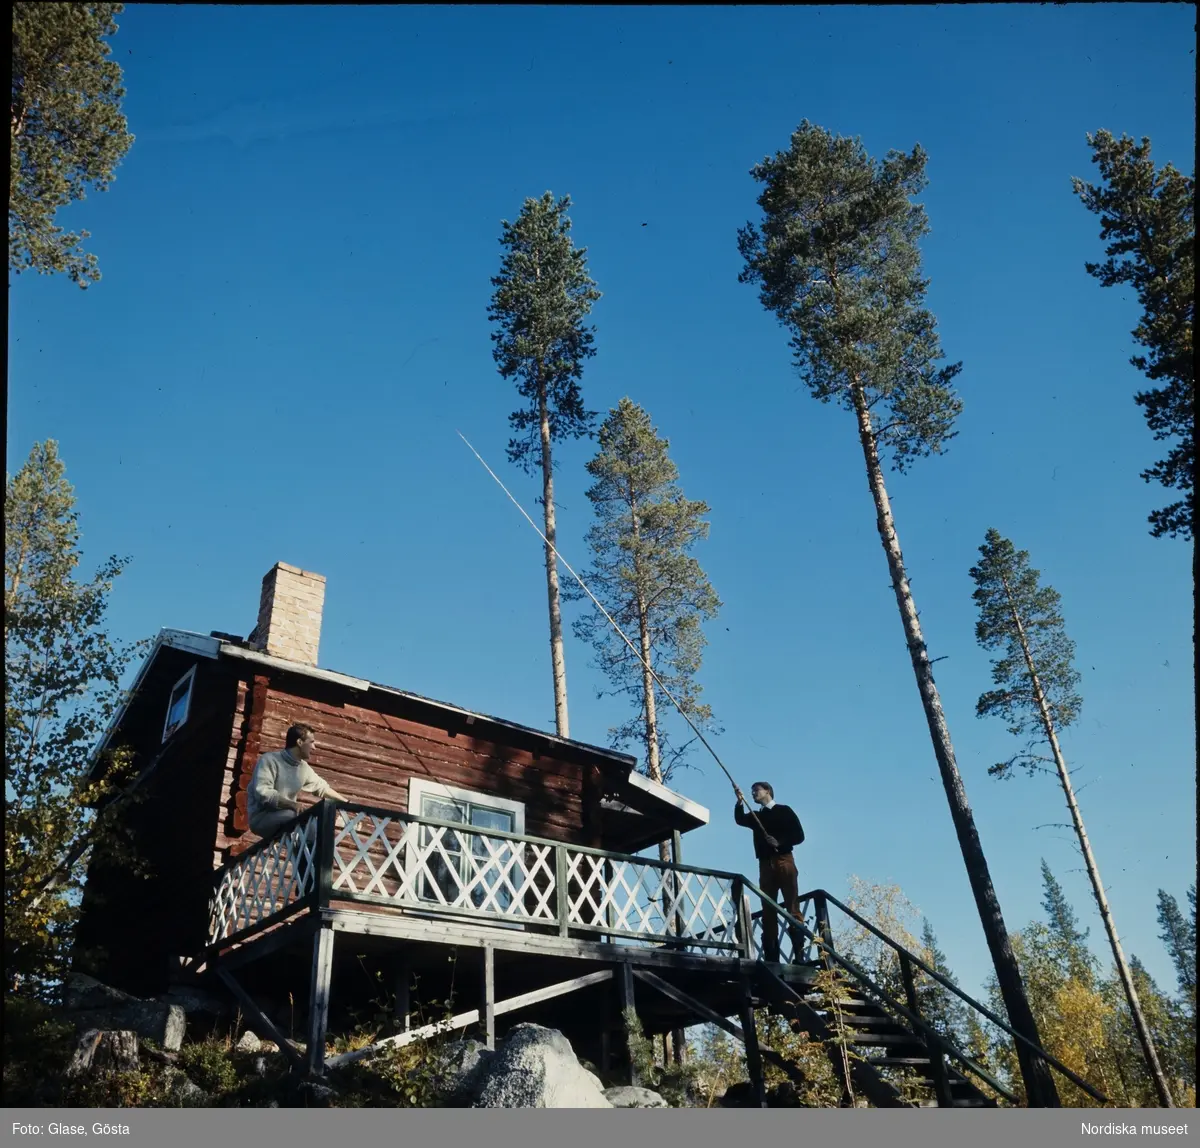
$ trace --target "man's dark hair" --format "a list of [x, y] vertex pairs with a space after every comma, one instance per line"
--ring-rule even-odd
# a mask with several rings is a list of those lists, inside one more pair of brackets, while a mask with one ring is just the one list
[[304, 738], [306, 734], [311, 734], [315, 732], [311, 725], [304, 723], [296, 723], [289, 727], [287, 732], [285, 746], [290, 749], [296, 746]]
[[774, 793], [772, 785], [766, 782], [761, 781], [754, 783], [751, 787], [752, 791], [756, 788], [761, 788], [766, 790], [770, 799], [774, 800]]

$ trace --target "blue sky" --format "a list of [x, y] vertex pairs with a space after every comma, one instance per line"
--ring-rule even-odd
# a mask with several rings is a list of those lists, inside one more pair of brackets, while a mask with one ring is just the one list
[[[572, 195], [574, 231], [601, 291], [584, 397], [601, 414], [628, 393], [670, 439], [686, 493], [711, 504], [711, 538], [698, 553], [725, 605], [713, 625], [701, 681], [725, 732], [716, 744], [743, 786], [764, 777], [799, 811], [809, 836], [798, 857], [802, 885], [845, 894], [849, 876], [898, 885], [929, 918], [965, 988], [978, 990], [990, 966], [916, 692], [851, 420], [811, 399], [792, 370], [785, 333], [738, 278], [737, 228], [758, 214], [750, 166], [781, 147], [802, 118], [862, 140], [874, 156], [921, 142], [929, 154], [928, 297], [966, 404], [951, 451], [889, 481], [900, 536], [965, 783], [1009, 928], [1040, 914], [1040, 857], [1057, 872], [1103, 955], [1103, 931], [1066, 829], [1063, 796], [1051, 780], [992, 781], [985, 769], [1015, 750], [999, 719], [976, 720], [974, 701], [990, 684], [988, 656], [976, 647], [969, 570], [989, 526], [1012, 538], [1059, 591], [1078, 655], [1085, 709], [1063, 740], [1121, 935], [1164, 986], [1175, 981], [1154, 924], [1157, 888], [1182, 896], [1195, 874], [1195, 772], [1188, 546], [1149, 538], [1144, 518], [1167, 497], [1137, 476], [1160, 455], [1131, 396], [1145, 383], [1128, 363], [1137, 300], [1092, 281], [1082, 264], [1101, 255], [1097, 222], [1072, 196], [1069, 178], [1094, 172], [1084, 134], [1099, 128], [1153, 138], [1155, 158], [1191, 170], [1194, 140], [1193, 8], [1181, 5], [768, 8], [273, 8], [131, 5], [115, 40], [135, 143], [112, 188], [63, 214], [67, 225], [89, 228], [104, 280], [85, 293], [60, 278], [18, 277], [10, 288], [8, 471], [18, 468], [35, 439], [56, 438], [78, 492], [87, 564], [114, 552], [134, 557], [112, 598], [111, 628], [129, 640], [165, 627], [250, 631], [262, 574], [279, 559], [328, 576], [321, 664], [549, 730], [554, 726], [540, 542], [454, 433], [463, 431], [532, 513], [537, 486], [503, 460], [515, 392], [494, 371], [486, 312], [502, 221], [545, 190]], [[749, 871], [749, 835], [731, 825], [729, 785], [709, 761], [675, 784], [713, 810], [713, 822], [684, 845], [693, 863]], [[600, 744], [623, 715], [573, 639], [566, 648], [572, 736]], [[587, 441], [558, 448], [560, 548], [578, 570], [585, 565]]]

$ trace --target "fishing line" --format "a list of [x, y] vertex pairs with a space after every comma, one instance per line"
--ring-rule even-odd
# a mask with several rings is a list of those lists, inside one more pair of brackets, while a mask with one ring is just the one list
[[[699, 729], [662, 681], [654, 670], [608, 612], [558, 550], [546, 537], [541, 530], [496, 474], [460, 431], [455, 431], [555, 556], [564, 566], [648, 672], [659, 687], [681, 715], [731, 783], [739, 800], [745, 802], [745, 798], [729, 770]], [[746, 801], [748, 812], [764, 836], [768, 835], [757, 815]]]

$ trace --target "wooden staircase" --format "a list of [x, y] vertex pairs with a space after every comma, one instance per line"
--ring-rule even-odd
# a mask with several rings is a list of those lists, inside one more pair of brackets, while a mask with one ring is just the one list
[[[756, 992], [755, 1006], [787, 1019], [793, 1031], [822, 1043], [843, 1088], [843, 1104], [852, 1105], [860, 1098], [875, 1107], [996, 1107], [998, 1103], [983, 1092], [950, 1059], [934, 1033], [922, 1031], [855, 988], [852, 979], [838, 976], [835, 999], [814, 985], [801, 990], [781, 980], [768, 965], [760, 964], [754, 979]], [[903, 1085], [894, 1070], [907, 1070], [908, 1086]]]

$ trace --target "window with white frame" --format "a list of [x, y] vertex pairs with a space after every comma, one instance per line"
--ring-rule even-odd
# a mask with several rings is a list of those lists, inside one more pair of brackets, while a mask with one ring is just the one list
[[418, 848], [423, 859], [417, 896], [431, 903], [506, 912], [512, 904], [512, 890], [503, 878], [515, 845], [503, 838], [493, 838], [478, 830], [494, 830], [521, 835], [525, 832], [525, 807], [521, 802], [414, 778], [409, 787], [409, 811], [416, 816], [464, 825], [463, 831], [422, 825]]
[[162, 738], [164, 742], [181, 727], [186, 723], [188, 717], [196, 669], [196, 665], [192, 667], [175, 685], [170, 694]]

